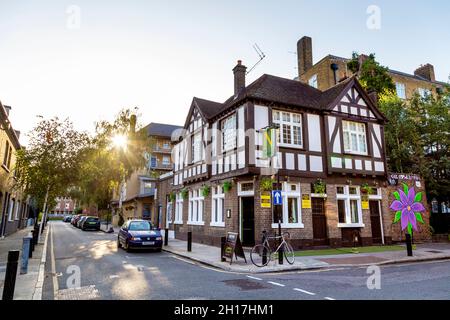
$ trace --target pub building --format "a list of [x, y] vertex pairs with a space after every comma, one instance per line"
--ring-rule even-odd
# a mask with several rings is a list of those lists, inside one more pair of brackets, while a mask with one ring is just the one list
[[[277, 232], [279, 220], [283, 231], [288, 231], [294, 249], [322, 246], [348, 246], [392, 243], [392, 214], [389, 208], [388, 197], [384, 129], [385, 117], [377, 108], [376, 95], [368, 94], [354, 77], [345, 79], [324, 92], [298, 81], [265, 74], [249, 85], [246, 85], [246, 68], [239, 60], [234, 69], [234, 94], [223, 103], [193, 97], [184, 127], [184, 134], [173, 146], [174, 171], [161, 177], [159, 191], [159, 220], [163, 228], [167, 227], [175, 238], [186, 240], [189, 230], [195, 242], [219, 246], [221, 238], [228, 232], [238, 232], [245, 247], [260, 242], [263, 229], [273, 234]], [[276, 127], [277, 150], [272, 158], [264, 157], [267, 128]], [[270, 189], [281, 190], [281, 206], [274, 206]]]

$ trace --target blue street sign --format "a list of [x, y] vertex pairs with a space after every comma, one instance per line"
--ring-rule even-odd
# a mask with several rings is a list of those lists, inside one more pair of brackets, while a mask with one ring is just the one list
[[272, 190], [272, 195], [273, 205], [282, 205], [282, 195], [280, 190], [274, 190], [273, 192]]

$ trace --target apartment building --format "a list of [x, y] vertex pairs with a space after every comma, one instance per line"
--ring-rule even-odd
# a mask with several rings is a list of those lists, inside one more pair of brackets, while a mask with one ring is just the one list
[[[159, 183], [159, 200], [163, 202], [162, 225], [167, 227], [180, 239], [186, 239], [188, 231], [193, 231], [193, 241], [215, 245], [220, 245], [220, 238], [230, 231], [239, 233], [244, 245], [251, 246], [260, 240], [262, 231], [276, 232], [279, 221], [283, 230], [290, 233], [292, 246], [299, 248], [324, 245], [339, 246], [352, 246], [356, 243], [364, 245], [391, 243], [393, 217], [389, 207], [384, 131], [385, 117], [377, 108], [376, 97], [368, 95], [355, 77], [351, 77], [326, 90], [320, 90], [298, 81], [265, 74], [251, 84], [246, 86], [246, 68], [239, 60], [234, 69], [234, 94], [222, 103], [194, 97], [186, 118], [184, 135], [174, 147], [174, 172], [163, 176]], [[275, 132], [279, 146], [273, 158], [263, 156], [266, 129], [279, 127]], [[272, 189], [281, 191], [282, 206], [276, 206], [266, 189], [268, 178]]]
[[1, 163], [0, 174], [0, 210], [1, 216], [0, 233], [0, 237], [7, 236], [24, 227], [31, 211], [31, 201], [23, 195], [22, 191], [15, 188], [15, 183], [18, 173], [15, 169], [16, 159], [16, 152], [22, 148], [19, 142], [20, 132], [15, 130], [10, 122], [9, 117], [11, 111], [11, 107], [3, 105], [0, 101], [0, 123], [1, 127], [0, 134], [0, 159]]
[[[352, 76], [354, 74], [347, 68], [347, 64], [351, 59], [337, 56], [329, 54], [314, 64], [313, 59], [312, 39], [305, 36], [299, 40], [297, 44], [298, 64], [298, 80], [320, 90], [326, 90], [336, 85], [341, 79]], [[412, 98], [415, 92], [422, 96], [439, 93], [446, 84], [445, 82], [437, 81], [435, 75], [434, 66], [428, 63], [419, 67], [411, 74], [405, 72], [389, 69], [389, 73], [395, 84], [398, 97], [407, 100]], [[361, 55], [360, 60], [364, 59], [367, 56]]]
[[153, 220], [152, 218], [158, 207], [159, 206], [155, 206], [155, 198], [157, 194], [156, 185], [158, 177], [162, 174], [169, 172], [173, 169], [173, 165], [171, 156], [172, 146], [171, 136], [177, 133], [177, 130], [181, 130], [181, 126], [157, 123], [151, 123], [143, 128], [148, 134], [151, 150], [147, 155], [147, 163], [146, 167], [133, 173], [129, 179], [121, 185], [112, 202], [112, 207], [114, 211], [113, 223], [117, 224], [119, 218], [117, 214], [121, 211], [124, 219], [133, 218], [139, 218]]

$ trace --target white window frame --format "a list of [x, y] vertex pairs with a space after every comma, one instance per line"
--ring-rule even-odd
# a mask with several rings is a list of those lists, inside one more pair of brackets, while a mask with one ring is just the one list
[[421, 98], [424, 99], [425, 99], [431, 95], [431, 90], [424, 88], [418, 88], [417, 91]]
[[396, 87], [396, 93], [399, 98], [405, 100], [406, 98], [406, 86], [405, 84], [400, 82], [397, 82], [395, 83]]
[[[301, 149], [303, 148], [303, 139], [304, 141], [303, 132], [303, 113], [295, 113], [278, 110], [273, 110], [273, 123], [278, 124], [279, 126], [278, 145], [282, 147]], [[295, 128], [300, 128], [300, 144], [294, 144], [294, 136]], [[290, 137], [290, 143], [284, 142], [284, 134], [286, 130], [285, 125], [290, 127], [289, 131]], [[284, 114], [289, 115], [289, 121], [283, 119]], [[294, 117], [299, 117], [300, 121], [299, 123], [294, 121]]]
[[176, 193], [175, 207], [175, 211], [174, 224], [183, 224], [183, 206], [184, 200], [180, 192], [177, 195]]
[[13, 210], [15, 206], [15, 201], [14, 199], [10, 199], [9, 203], [8, 214], [8, 221], [10, 222], [14, 221], [13, 218]]
[[[302, 202], [301, 187], [300, 183], [296, 183], [284, 182], [282, 185], [282, 200], [283, 204], [282, 206], [283, 222], [281, 223], [281, 227], [287, 229], [302, 228], [303, 230], [304, 226], [302, 219]], [[288, 198], [297, 198], [298, 222], [296, 223], [289, 223]], [[278, 228], [278, 222], [272, 221], [272, 226], [273, 230]], [[291, 191], [291, 186], [293, 185], [297, 186], [295, 191]], [[273, 211], [272, 212], [272, 220], [274, 216]], [[272, 206], [273, 209], [276, 206]]]
[[237, 145], [237, 141], [236, 118], [236, 114], [232, 114], [226, 118], [221, 121], [221, 127], [222, 133], [221, 131], [222, 141], [222, 152], [225, 152], [230, 151], [235, 149]]
[[192, 135], [192, 159], [192, 163], [196, 163], [202, 161], [202, 152], [203, 154], [202, 145], [202, 131], [200, 131]]
[[309, 78], [308, 82], [309, 86], [313, 87], [317, 89], [318, 87], [318, 76], [319, 75], [315, 74], [313, 76]]
[[14, 220], [17, 220], [15, 221], [19, 220], [19, 210], [21, 203], [22, 202], [18, 201], [16, 203], [15, 213], [14, 216]]
[[[170, 156], [163, 156], [162, 162], [160, 162], [164, 165], [169, 165], [171, 164], [170, 160]], [[165, 161], [166, 160], [168, 161]]]
[[[362, 207], [361, 201], [360, 186], [338, 185], [336, 188], [336, 208], [338, 208], [338, 200], [344, 200], [345, 206], [345, 223], [340, 223], [338, 218], [338, 228], [344, 228], [365, 227], [363, 222]], [[357, 200], [358, 219], [359, 223], [351, 223], [351, 212], [350, 201], [353, 200]], [[344, 194], [337, 194], [337, 187], [344, 187]], [[356, 194], [350, 194], [350, 187], [356, 188]], [[337, 214], [338, 216], [338, 211]]]
[[204, 211], [204, 198], [201, 194], [201, 190], [200, 189], [196, 189], [189, 192], [189, 212], [187, 225], [204, 225], [203, 215]]
[[[167, 219], [167, 220], [166, 224], [170, 224], [173, 223], [173, 219], [172, 212], [171, 213], [173, 206], [173, 202], [169, 199], [168, 198], [166, 205], [166, 219]], [[171, 219], [168, 219], [167, 218], [169, 218]]]
[[[359, 155], [368, 155], [368, 145], [366, 125], [364, 123], [352, 121], [344, 120], [342, 122], [342, 127], [344, 146], [344, 152], [347, 153]], [[352, 143], [351, 138], [352, 134], [356, 135], [357, 150], [352, 150]], [[365, 143], [365, 152], [361, 151], [360, 137], [363, 136]], [[356, 128], [355, 130], [351, 130], [351, 124], [355, 124]], [[345, 134], [348, 134], [348, 145], [344, 142], [346, 141]], [[365, 129], [363, 132], [359, 131], [358, 127]]]
[[[225, 199], [225, 195], [221, 186], [213, 187], [212, 198], [211, 220], [210, 226], [217, 227], [225, 227], [225, 204], [224, 206]], [[219, 208], [219, 212], [217, 214], [217, 220], [215, 219], [216, 213], [216, 201], [217, 203], [217, 208]]]
[[[254, 181], [243, 181], [238, 183], [238, 196], [243, 197], [255, 196], [253, 195], [255, 194], [254, 187]], [[253, 185], [253, 190], [249, 191], [242, 191], [242, 184], [252, 183]]]

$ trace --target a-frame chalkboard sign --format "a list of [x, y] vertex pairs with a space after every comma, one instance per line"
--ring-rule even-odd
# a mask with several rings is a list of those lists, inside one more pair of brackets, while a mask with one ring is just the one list
[[238, 233], [230, 232], [228, 232], [227, 235], [225, 245], [224, 244], [223, 257], [221, 258], [226, 258], [230, 259], [230, 265], [232, 264], [233, 260], [233, 256], [235, 256], [237, 261], [238, 256], [244, 259], [245, 263], [247, 263], [245, 255], [240, 238]]

